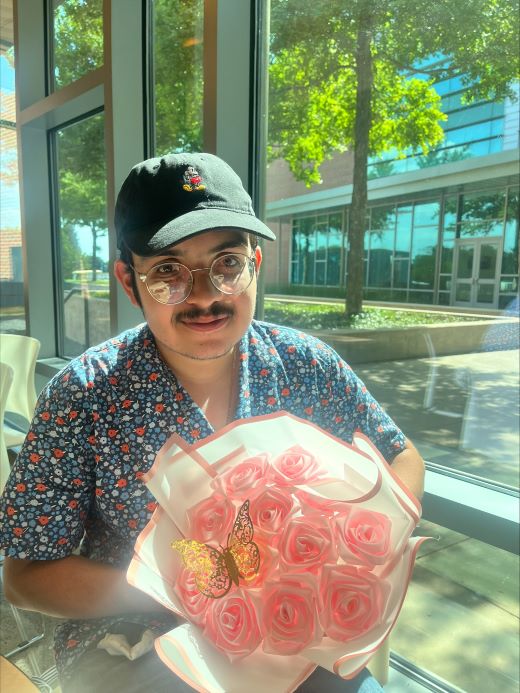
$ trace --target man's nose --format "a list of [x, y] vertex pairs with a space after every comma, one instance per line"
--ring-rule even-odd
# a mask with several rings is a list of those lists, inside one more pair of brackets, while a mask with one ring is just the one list
[[209, 272], [209, 268], [205, 268], [192, 271], [193, 282], [190, 294], [186, 300], [187, 303], [195, 303], [199, 305], [210, 304], [219, 296], [223, 294], [213, 285], [210, 279]]

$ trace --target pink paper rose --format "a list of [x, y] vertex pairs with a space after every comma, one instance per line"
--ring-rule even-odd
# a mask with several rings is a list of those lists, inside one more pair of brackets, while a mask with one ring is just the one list
[[255, 606], [248, 594], [239, 590], [235, 590], [221, 598], [212, 600], [206, 615], [204, 634], [216, 647], [227, 655], [231, 661], [241, 658], [250, 654], [257, 648], [261, 640], [261, 635]]
[[324, 563], [336, 562], [337, 554], [328, 522], [318, 515], [297, 517], [289, 521], [283, 533], [278, 547], [280, 554], [281, 560], [287, 570], [310, 570], [316, 572]]
[[320, 587], [321, 604], [320, 615], [321, 624], [328, 637], [345, 642], [363, 634], [376, 625], [381, 617], [389, 588], [389, 584], [377, 578], [365, 568], [341, 565], [343, 566], [325, 566]]
[[301, 510], [303, 514], [315, 514], [317, 512], [325, 517], [330, 518], [340, 509], [345, 508], [345, 502], [343, 501], [333, 500], [315, 493], [308, 492], [301, 489], [296, 489], [294, 494], [299, 502]]
[[371, 565], [382, 564], [387, 560], [390, 549], [391, 520], [385, 515], [377, 512], [360, 508], [353, 508], [348, 512], [340, 513], [334, 520], [338, 542], [339, 552], [343, 559], [348, 563], [363, 563]]
[[220, 495], [215, 494], [202, 501], [188, 510], [189, 532], [189, 537], [204, 543], [208, 543], [222, 545], [226, 543], [228, 535], [232, 528], [235, 517], [235, 508], [229, 499]]
[[269, 463], [269, 454], [261, 454], [256, 456], [248, 458], [219, 474], [212, 482], [212, 486], [220, 491], [225, 495], [241, 500], [251, 497], [253, 491], [266, 483]]
[[283, 578], [264, 589], [263, 595], [263, 630], [265, 634], [263, 645], [263, 650], [268, 653], [280, 655], [292, 655], [298, 653], [306, 647], [317, 643], [321, 639], [322, 631], [317, 616], [317, 596], [312, 577], [307, 575], [296, 575]]
[[250, 515], [255, 529], [269, 536], [278, 535], [286, 520], [292, 511], [294, 503], [290, 493], [283, 489], [279, 489], [272, 487], [268, 487], [250, 503]]
[[195, 576], [193, 572], [186, 569], [182, 569], [177, 580], [176, 587], [177, 594], [180, 599], [188, 620], [197, 625], [203, 625], [206, 613], [212, 600], [201, 593], [195, 581]]
[[307, 484], [317, 479], [325, 474], [325, 470], [321, 466], [317, 459], [310, 453], [298, 445], [294, 445], [286, 450], [273, 460], [271, 472], [272, 477], [277, 485], [282, 486], [289, 486]]

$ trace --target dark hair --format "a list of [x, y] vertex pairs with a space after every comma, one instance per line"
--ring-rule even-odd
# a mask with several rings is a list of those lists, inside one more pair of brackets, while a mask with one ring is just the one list
[[141, 308], [142, 308], [142, 305], [137, 286], [137, 281], [133, 267], [133, 258], [132, 253], [128, 247], [123, 243], [120, 250], [120, 255], [119, 259], [126, 265], [126, 270], [131, 276], [131, 280], [132, 290], [134, 297]]

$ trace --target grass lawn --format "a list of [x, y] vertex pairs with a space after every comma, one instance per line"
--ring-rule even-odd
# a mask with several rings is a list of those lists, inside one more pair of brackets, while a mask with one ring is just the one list
[[265, 298], [265, 321], [308, 330], [373, 329], [401, 327], [473, 321], [483, 319], [478, 316], [459, 315], [432, 311], [432, 313], [419, 311], [390, 309], [373, 307], [365, 307], [365, 312], [350, 319], [346, 315], [342, 305], [334, 305], [297, 302], [283, 302]]

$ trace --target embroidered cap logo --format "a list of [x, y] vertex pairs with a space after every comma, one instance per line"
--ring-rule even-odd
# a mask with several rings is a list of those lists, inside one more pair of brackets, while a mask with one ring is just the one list
[[183, 189], [188, 192], [197, 191], [201, 191], [205, 190], [206, 186], [202, 183], [202, 179], [195, 167], [189, 165], [183, 175]]

